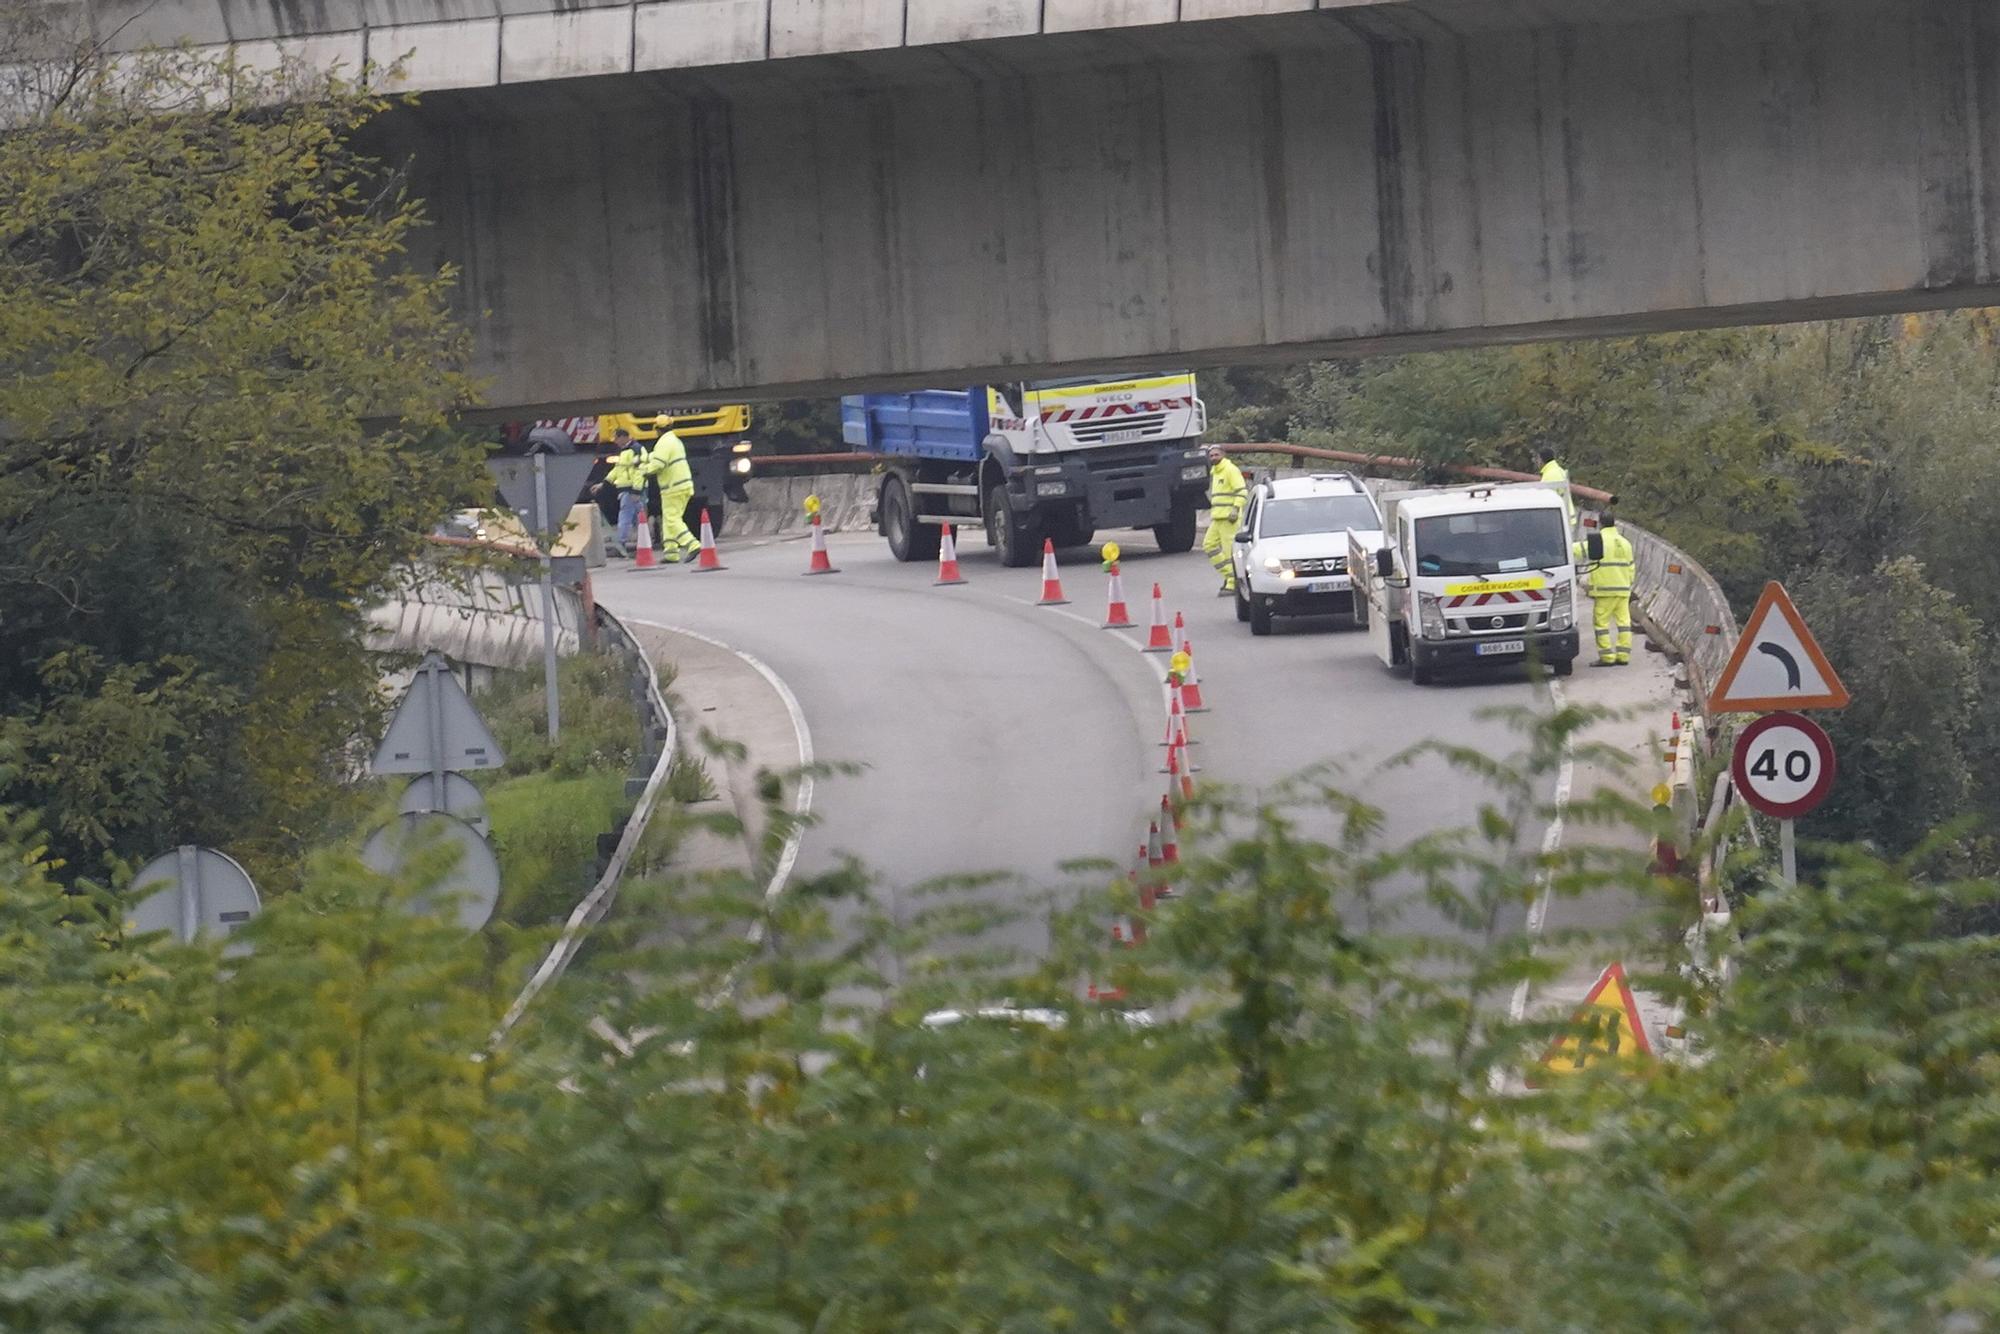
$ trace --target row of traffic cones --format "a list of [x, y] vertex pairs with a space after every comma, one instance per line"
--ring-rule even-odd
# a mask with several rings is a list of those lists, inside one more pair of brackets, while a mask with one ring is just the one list
[[[704, 507], [700, 514], [699, 532], [700, 548], [694, 567], [698, 572], [711, 572], [726, 569], [719, 557], [709, 511]], [[643, 505], [637, 515], [637, 538], [634, 569], [655, 569], [664, 567], [653, 550], [650, 519]]]
[[[1129, 949], [1146, 943], [1147, 917], [1160, 901], [1174, 897], [1173, 868], [1180, 864], [1181, 812], [1194, 795], [1193, 775], [1196, 770], [1188, 756], [1188, 747], [1198, 743], [1188, 733], [1187, 716], [1199, 706], [1198, 685], [1193, 695], [1195, 706], [1191, 708], [1189, 687], [1192, 682], [1192, 651], [1183, 634], [1167, 678], [1167, 718], [1164, 738], [1166, 788], [1128, 878], [1136, 899], [1137, 911], [1115, 915], [1110, 926], [1113, 943]], [[1127, 1000], [1125, 988], [1086, 982], [1087, 999], [1109, 1003]], [[1184, 631], [1177, 613], [1175, 628]]]

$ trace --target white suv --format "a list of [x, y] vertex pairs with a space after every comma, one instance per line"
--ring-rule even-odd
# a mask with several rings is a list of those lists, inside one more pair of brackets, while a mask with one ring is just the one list
[[1269, 635], [1274, 615], [1352, 615], [1353, 595], [1347, 570], [1348, 530], [1358, 533], [1364, 551], [1382, 546], [1380, 510], [1362, 480], [1349, 472], [1269, 480], [1256, 484], [1233, 548], [1237, 619], [1248, 622], [1254, 635]]

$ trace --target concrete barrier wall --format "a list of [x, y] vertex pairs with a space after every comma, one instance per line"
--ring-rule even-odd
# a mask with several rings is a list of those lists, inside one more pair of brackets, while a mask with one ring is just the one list
[[[535, 571], [494, 568], [423, 577], [402, 595], [371, 610], [365, 644], [374, 651], [437, 651], [456, 661], [497, 668], [530, 666], [540, 663], [543, 650], [543, 597]], [[564, 656], [579, 652], [582, 607], [575, 589], [556, 588], [557, 651]]]
[[1734, 615], [1716, 581], [1696, 559], [1639, 526], [1621, 521], [1619, 528], [1633, 544], [1637, 564], [1634, 603], [1657, 637], [1665, 640], [1685, 662], [1695, 699], [1703, 704], [1735, 646], [1738, 631]]
[[807, 525], [803, 500], [814, 493], [821, 499], [823, 524], [829, 532], [862, 531], [870, 528], [869, 514], [880, 477], [872, 473], [848, 474], [773, 473], [753, 477], [748, 484], [749, 504], [730, 507], [726, 537], [762, 537], [806, 532]]

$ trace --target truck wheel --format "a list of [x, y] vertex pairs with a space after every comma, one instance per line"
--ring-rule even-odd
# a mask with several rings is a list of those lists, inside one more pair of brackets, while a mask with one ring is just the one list
[[985, 502], [985, 527], [988, 540], [999, 555], [1003, 565], [1015, 568], [1025, 568], [1036, 563], [1040, 555], [1038, 534], [1033, 523], [1023, 524], [1016, 521], [1012, 503], [1004, 487], [995, 487], [988, 492]]
[[1273, 621], [1272, 614], [1268, 606], [1253, 601], [1250, 608], [1250, 623], [1252, 634], [1256, 636], [1269, 636], [1273, 630]]
[[1176, 499], [1173, 503], [1167, 521], [1152, 527], [1156, 542], [1162, 552], [1170, 554], [1184, 553], [1192, 549], [1196, 542], [1198, 509], [1193, 500]]
[[698, 496], [688, 502], [684, 515], [684, 522], [689, 531], [698, 537], [701, 513], [706, 507], [715, 534], [719, 537], [723, 532], [727, 509], [726, 503], [722, 500], [704, 501]]
[[1246, 623], [1250, 621], [1252, 613], [1251, 604], [1244, 590], [1245, 586], [1244, 581], [1239, 578], [1234, 595], [1236, 618], [1239, 623]]
[[893, 557], [900, 562], [936, 559], [942, 539], [941, 528], [918, 522], [912, 496], [902, 478], [892, 475], [883, 484], [880, 502], [882, 527]]
[[1090, 544], [1095, 534], [1094, 528], [1086, 524], [1080, 513], [1072, 512], [1051, 517], [1047, 524], [1048, 534], [1059, 549]]

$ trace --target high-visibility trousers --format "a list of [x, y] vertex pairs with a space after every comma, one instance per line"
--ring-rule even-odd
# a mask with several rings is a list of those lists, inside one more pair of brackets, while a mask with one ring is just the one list
[[1238, 518], [1212, 518], [1203, 539], [1203, 549], [1222, 581], [1222, 588], [1234, 592], [1236, 583], [1233, 567], [1233, 540], [1239, 525]]
[[698, 551], [701, 543], [688, 529], [685, 519], [686, 509], [694, 494], [692, 485], [662, 491], [662, 512], [660, 518], [663, 550], [669, 560], [677, 560]]
[[1613, 664], [1630, 662], [1632, 636], [1631, 631], [1630, 590], [1624, 590], [1614, 593], [1592, 594], [1598, 661]]

